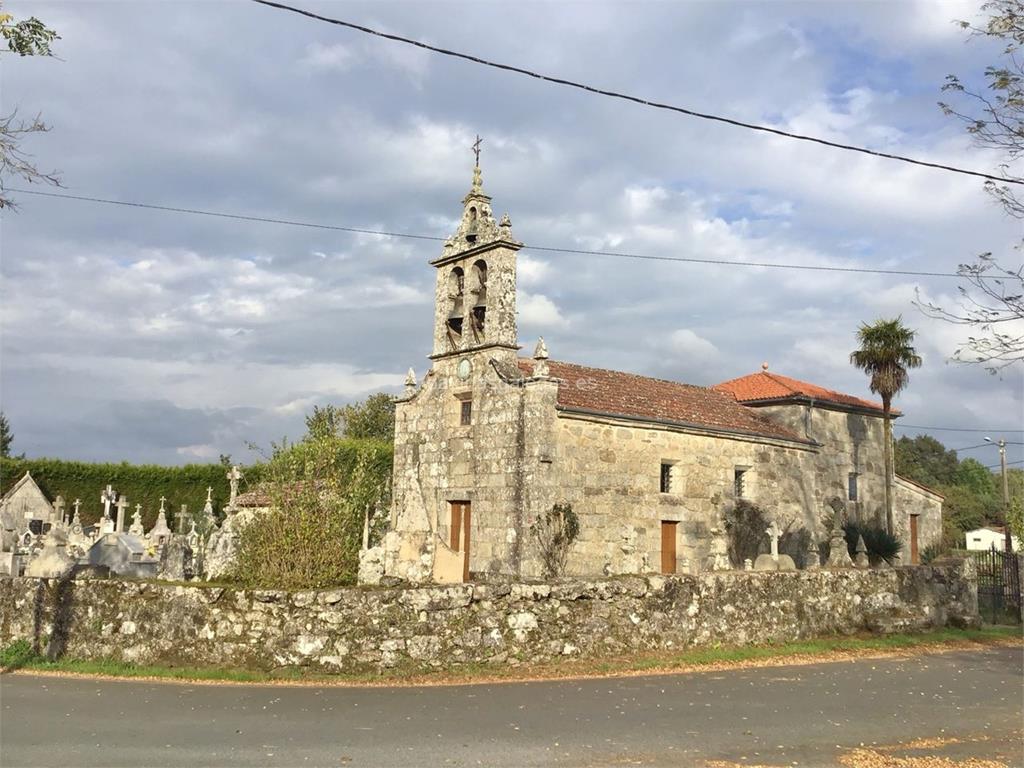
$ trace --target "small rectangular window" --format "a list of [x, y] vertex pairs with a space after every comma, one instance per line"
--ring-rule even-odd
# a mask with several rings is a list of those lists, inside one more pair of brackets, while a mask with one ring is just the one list
[[661, 466], [660, 481], [660, 489], [661, 493], [670, 493], [672, 489], [672, 464], [667, 462], [662, 462]]
[[848, 478], [848, 499], [851, 501], [857, 501], [858, 499], [857, 473], [849, 473]]
[[460, 425], [471, 425], [472, 421], [472, 401], [467, 399], [468, 400], [462, 400], [460, 404]]
[[745, 490], [745, 481], [744, 477], [747, 471], [747, 468], [736, 468], [734, 471], [734, 492], [735, 498], [740, 499], [744, 498]]

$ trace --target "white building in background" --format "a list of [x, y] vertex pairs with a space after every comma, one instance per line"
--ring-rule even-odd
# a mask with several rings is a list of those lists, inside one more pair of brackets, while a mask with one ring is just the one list
[[[966, 550], [989, 550], [994, 546], [996, 550], [1003, 551], [1005, 547], [1005, 529], [1001, 527], [988, 526], [965, 532]], [[1011, 536], [1012, 551], [1020, 552], [1020, 542], [1017, 536]]]

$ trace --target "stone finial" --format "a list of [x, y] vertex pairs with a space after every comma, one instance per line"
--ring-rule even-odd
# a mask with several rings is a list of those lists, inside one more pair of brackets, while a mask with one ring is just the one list
[[482, 176], [480, 167], [477, 163], [474, 168], [472, 185], [471, 190], [471, 194], [476, 193], [482, 193]]
[[534, 361], [533, 372], [533, 376], [538, 377], [545, 377], [549, 375], [548, 358], [548, 351], [545, 343], [543, 337], [539, 337], [533, 356]]
[[769, 368], [769, 363], [766, 361], [764, 361], [761, 366], [762, 370], [766, 372]]
[[865, 568], [869, 567], [870, 563], [867, 552], [867, 550], [863, 535], [859, 535], [855, 551], [856, 552], [855, 565], [860, 568]]
[[746, 558], [744, 561], [744, 571], [753, 571], [753, 562], [751, 558]]
[[509, 214], [506, 212], [500, 220], [499, 225], [502, 228], [507, 229], [511, 228], [511, 220]]
[[411, 397], [415, 394], [417, 387], [417, 381], [414, 369], [410, 367], [407, 373], [404, 384], [406, 397]]
[[548, 359], [549, 357], [548, 351], [545, 343], [543, 337], [539, 337], [533, 354], [534, 360]]

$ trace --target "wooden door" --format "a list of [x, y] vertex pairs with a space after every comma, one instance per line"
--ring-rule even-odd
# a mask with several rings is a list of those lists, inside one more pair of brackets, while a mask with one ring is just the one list
[[671, 574], [676, 572], [676, 557], [677, 521], [661, 521], [661, 572], [665, 574]]
[[470, 538], [471, 520], [471, 505], [469, 501], [450, 502], [451, 514], [450, 537], [450, 548], [454, 551], [463, 553], [463, 581], [469, 581]]
[[918, 515], [910, 514], [910, 560], [912, 565], [916, 565], [920, 564], [920, 560], [918, 544]]

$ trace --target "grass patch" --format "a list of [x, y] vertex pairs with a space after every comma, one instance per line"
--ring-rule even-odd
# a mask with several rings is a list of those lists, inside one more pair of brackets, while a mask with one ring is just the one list
[[408, 683], [412, 684], [457, 683], [522, 679], [613, 676], [649, 672], [667, 672], [738, 666], [756, 666], [758, 662], [819, 661], [888, 652], [895, 653], [951, 647], [1001, 644], [1022, 638], [1022, 628], [1014, 626], [965, 630], [945, 629], [925, 633], [831, 637], [773, 645], [751, 646], [725, 646], [631, 655], [627, 657], [587, 659], [561, 659], [543, 664], [493, 665], [475, 662], [440, 671], [422, 672], [399, 668], [377, 672], [325, 674], [300, 667], [290, 667], [269, 671], [245, 669], [140, 665], [116, 660], [87, 660], [65, 659], [49, 661], [35, 654], [27, 642], [19, 640], [0, 650], [0, 672], [22, 670], [112, 677], [243, 683], [293, 682], [351, 684]]

